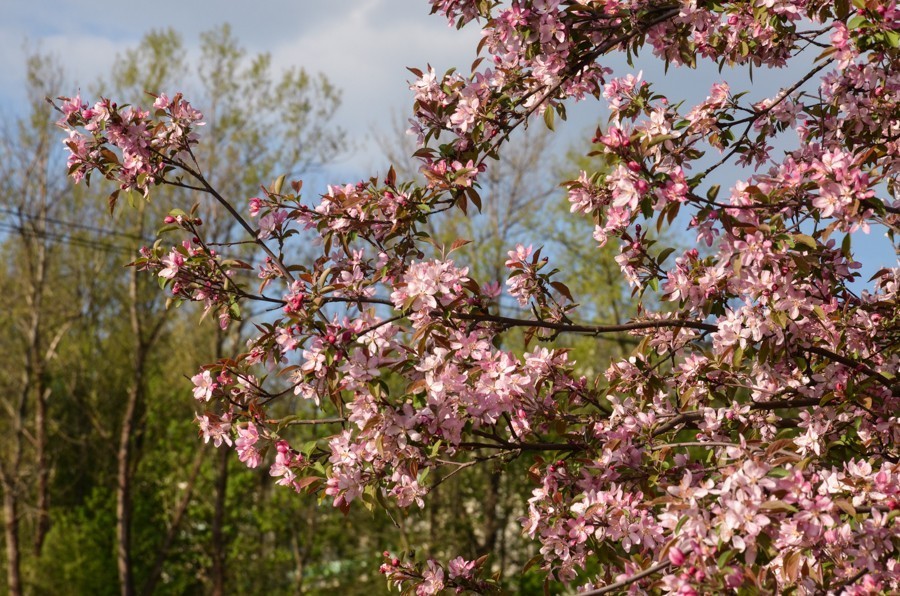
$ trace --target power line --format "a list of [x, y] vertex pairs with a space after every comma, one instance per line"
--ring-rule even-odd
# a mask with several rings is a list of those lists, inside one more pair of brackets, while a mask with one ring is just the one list
[[46, 239], [52, 242], [68, 244], [69, 245], [82, 247], [109, 253], [127, 253], [132, 254], [136, 251], [130, 248], [115, 244], [105, 243], [64, 234], [59, 234], [52, 232], [34, 230], [11, 224], [0, 222], [0, 230], [17, 233], [23, 236]]
[[107, 236], [115, 236], [137, 240], [145, 242], [153, 242], [137, 235], [124, 232], [91, 226], [84, 224], [47, 217], [43, 217], [7, 208], [0, 207], [0, 213], [14, 216], [33, 221], [44, 221], [66, 227], [88, 231]]

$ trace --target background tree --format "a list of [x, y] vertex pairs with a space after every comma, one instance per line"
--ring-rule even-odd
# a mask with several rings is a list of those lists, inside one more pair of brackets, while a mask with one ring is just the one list
[[48, 404], [52, 391], [53, 366], [59, 345], [77, 317], [75, 288], [56, 285], [53, 280], [67, 267], [53, 259], [53, 241], [66, 238], [65, 234], [54, 233], [55, 217], [73, 207], [62, 198], [69, 191], [58, 175], [60, 151], [56, 151], [56, 134], [39, 95], [61, 84], [61, 72], [48, 56], [33, 54], [28, 61], [27, 76], [29, 94], [34, 97], [27, 117], [7, 127], [2, 146], [2, 180], [0, 190], [2, 229], [8, 239], [3, 300], [9, 334], [3, 339], [11, 362], [2, 377], [5, 436], [0, 463], [0, 486], [3, 490], [7, 568], [7, 589], [12, 594], [22, 594], [21, 533], [23, 520], [31, 531], [34, 556], [39, 556], [50, 525], [50, 481], [51, 469]]
[[[120, 583], [124, 592], [153, 593], [163, 578], [168, 591], [195, 591], [205, 584], [222, 593], [227, 575], [224, 555], [236, 533], [223, 514], [227, 490], [224, 459], [217, 463], [218, 481], [205, 451], [189, 446], [196, 434], [192, 406], [180, 397], [190, 382], [167, 379], [165, 371], [183, 370], [183, 363], [222, 355], [222, 346], [241, 342], [238, 326], [225, 333], [215, 324], [199, 328], [145, 287], [147, 279], [121, 267], [122, 257], [150, 244], [163, 222], [158, 206], [143, 203], [137, 212], [121, 212], [113, 224], [97, 198], [111, 192], [99, 179], [89, 188], [70, 189], [60, 173], [64, 157], [44, 98], [60, 95], [61, 71], [52, 57], [36, 54], [28, 62], [32, 113], [4, 129], [2, 215], [4, 265], [2, 298], [9, 323], [0, 337], [11, 360], [3, 375], [4, 431], [11, 439], [2, 445], [7, 567], [5, 578], [9, 593], [110, 593]], [[247, 165], [262, 173], [275, 169], [294, 172], [308, 171], [347, 147], [338, 143], [342, 132], [328, 123], [340, 99], [326, 79], [297, 69], [275, 74], [266, 55], [249, 57], [226, 26], [203, 35], [202, 56], [196, 66], [185, 61], [182, 39], [173, 30], [148, 33], [140, 47], [119, 57], [108, 81], [96, 84], [96, 92], [144, 101], [146, 90], [193, 78], [199, 92], [217, 100], [207, 117], [207, 129], [222, 142], [223, 151], [208, 151], [210, 178], [245, 197], [258, 193], [260, 178], [248, 174]], [[292, 122], [284, 136], [260, 135], [229, 95], [235, 91], [254, 104], [255, 118]], [[258, 485], [240, 494], [241, 508], [249, 509], [269, 499], [269, 488]], [[166, 198], [189, 207], [193, 191], [172, 187]], [[255, 569], [238, 568], [230, 577], [252, 585]], [[254, 543], [241, 546], [272, 558], [289, 551], [286, 545], [267, 555]], [[216, 239], [227, 243], [234, 230], [222, 225]], [[211, 513], [214, 494], [219, 515]], [[183, 483], [179, 469], [190, 470]], [[23, 551], [22, 542], [36, 547]]]

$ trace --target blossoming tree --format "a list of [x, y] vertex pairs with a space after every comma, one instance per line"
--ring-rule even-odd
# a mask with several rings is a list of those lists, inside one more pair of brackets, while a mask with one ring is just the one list
[[[214, 249], [196, 209], [171, 211], [167, 227], [184, 232], [183, 243], [146, 248], [133, 265], [155, 276], [176, 301], [197, 301], [223, 325], [240, 316], [240, 304], [257, 300], [272, 307], [244, 352], [208, 365], [193, 377], [203, 439], [236, 451], [249, 467], [263, 467], [285, 487], [319, 496], [344, 510], [359, 504], [421, 508], [429, 497], [426, 476], [527, 459], [535, 490], [522, 504], [521, 531], [537, 545], [533, 562], [550, 577], [593, 594], [627, 590], [687, 594], [731, 591], [865, 594], [900, 591], [900, 410], [898, 298], [900, 268], [881, 269], [862, 292], [856, 291], [851, 232], [873, 228], [894, 237], [900, 212], [900, 10], [894, 0], [709, 2], [660, 0], [432, 0], [433, 9], [458, 26], [482, 26], [481, 60], [470, 75], [415, 70], [413, 127], [426, 184], [403, 183], [393, 174], [333, 187], [311, 204], [300, 200], [301, 183], [279, 180], [248, 202], [208, 183], [194, 154], [203, 117], [180, 95], [158, 95], [151, 110], [63, 97], [61, 124], [68, 130], [69, 170], [75, 181], [103, 175], [125, 191], [149, 197], [163, 183], [191, 188], [225, 206], [265, 259], [257, 270]], [[630, 320], [601, 326], [580, 319], [577, 301], [539, 248], [510, 246], [506, 280], [475, 280], [452, 253], [462, 242], [435, 247], [421, 231], [429, 217], [448, 209], [480, 209], [479, 178], [518, 127], [541, 115], [550, 127], [569, 102], [605, 99], [611, 118], [596, 134], [608, 167], [604, 173], [586, 172], [565, 184], [571, 208], [596, 224], [590, 243], [617, 243], [622, 274], [632, 287], [637, 307]], [[792, 67], [796, 81], [769, 98], [751, 104], [722, 81], [697, 105], [672, 104], [639, 77], [610, 70], [606, 56], [646, 48], [669, 66], [694, 68], [703, 63], [760, 68]], [[387, 553], [382, 570], [390, 583], [423, 595], [451, 589], [487, 592], [496, 589], [489, 558], [434, 560]], [[585, 379], [556, 340], [567, 335], [625, 334], [639, 341], [630, 358], [610, 363], [603, 376]], [[650, 228], [686, 227], [702, 249], [677, 250], [647, 236]], [[322, 250], [313, 262], [292, 263], [290, 244], [311, 233]], [[500, 349], [499, 337], [521, 327], [529, 343], [523, 355]], [[502, 288], [523, 307], [521, 317], [500, 316], [495, 309]], [[316, 443], [296, 444], [295, 430], [313, 423], [330, 430]], [[722, 197], [709, 175], [730, 166], [741, 173]], [[795, 145], [778, 156], [771, 147], [775, 141]]]

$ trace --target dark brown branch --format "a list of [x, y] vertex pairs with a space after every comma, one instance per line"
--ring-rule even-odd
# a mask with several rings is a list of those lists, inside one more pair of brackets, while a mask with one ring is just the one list
[[832, 63], [833, 58], [825, 61], [813, 69], [793, 85], [782, 93], [772, 104], [761, 110], [755, 112], [751, 115], [745, 118], [728, 123], [728, 127], [733, 126], [746, 122], [747, 126], [739, 139], [734, 144], [731, 150], [726, 154], [717, 162], [702, 172], [697, 179], [702, 180], [710, 173], [724, 164], [736, 153], [741, 146], [741, 141], [747, 138], [748, 134], [757, 120], [773, 109], [820, 71]]
[[336, 417], [337, 418], [317, 419], [313, 419], [297, 420], [289, 421], [285, 426], [302, 425], [315, 425], [336, 424], [340, 424], [346, 421], [346, 418]]
[[654, 565], [630, 577], [608, 585], [597, 589], [579, 593], [579, 596], [592, 596], [610, 593], [617, 591], [627, 586], [644, 578], [664, 570], [670, 566], [670, 561], [665, 561]]
[[889, 379], [880, 373], [874, 370], [862, 362], [838, 354], [830, 350], [819, 347], [812, 346], [803, 348], [803, 349], [811, 353], [819, 355], [864, 373], [892, 391], [897, 396], [900, 385], [894, 383]]
[[[273, 261], [281, 274], [288, 280], [292, 282], [295, 278], [277, 256], [268, 246], [264, 241], [259, 238], [257, 232], [237, 211], [221, 194], [212, 187], [202, 174], [181, 161], [175, 161], [165, 158], [165, 161], [171, 165], [182, 169], [196, 179], [203, 187], [199, 189], [195, 188], [193, 189], [204, 191], [212, 195], [249, 234], [254, 241]], [[191, 187], [183, 183], [166, 180], [165, 182], [177, 186]]]
[[642, 321], [621, 324], [605, 325], [587, 325], [560, 323], [536, 320], [520, 319], [488, 314], [450, 313], [451, 318], [474, 321], [498, 323], [508, 327], [534, 327], [550, 329], [561, 332], [580, 333], [595, 335], [648, 329], [678, 327], [691, 328], [714, 333], [718, 328], [714, 325], [681, 319], [677, 319]]
[[[807, 399], [788, 400], [784, 400], [750, 404], [750, 409], [757, 411], [766, 411], [816, 406], [820, 404], [820, 398], [805, 398]], [[699, 419], [703, 417], [703, 412], [698, 410], [692, 410], [694, 411], [684, 412], [673, 417], [653, 431], [653, 436], [658, 436], [672, 429], [682, 423]]]
[[514, 443], [497, 438], [498, 443], [474, 442], [461, 442], [458, 446], [463, 447], [476, 449], [480, 448], [485, 449], [498, 449], [506, 451], [565, 451], [569, 452], [576, 451], [581, 451], [585, 449], [585, 445], [560, 443], [546, 443], [534, 442]]

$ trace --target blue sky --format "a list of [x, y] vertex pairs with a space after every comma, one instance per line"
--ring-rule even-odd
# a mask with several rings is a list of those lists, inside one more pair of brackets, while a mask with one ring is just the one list
[[[454, 65], [466, 72], [474, 57], [480, 31], [472, 26], [458, 32], [438, 16], [431, 16], [428, 0], [219, 0], [213, 3], [184, 0], [160, 0], [147, 4], [88, 4], [57, 0], [30, 1], [0, 0], [0, 55], [5, 56], [0, 69], [0, 115], [7, 117], [19, 114], [26, 101], [22, 91], [26, 45], [59, 55], [73, 89], [89, 86], [108, 70], [117, 53], [135, 45], [148, 30], [173, 27], [183, 35], [189, 53], [197, 51], [199, 33], [226, 22], [232, 26], [235, 36], [250, 53], [270, 52], [276, 69], [298, 64], [311, 71], [323, 71], [343, 93], [343, 104], [337, 116], [338, 123], [352, 134], [360, 148], [352, 155], [327, 168], [323, 175], [337, 182], [359, 179], [386, 168], [372, 135], [386, 132], [397, 116], [408, 117], [412, 99], [406, 82], [412, 77], [405, 67], [432, 64], [439, 72]], [[619, 58], [610, 64], [620, 74], [642, 68], [645, 78], [673, 100], [702, 101], [715, 81], [728, 80], [734, 92], [748, 90], [756, 99], [773, 94], [803, 74], [793, 70], [757, 72], [752, 82], [744, 70], [719, 74], [715, 68], [677, 69], [664, 73], [660, 63], [644, 55], [632, 69]], [[558, 126], [560, 153], [607, 118], [600, 105], [591, 101], [571, 108], [569, 123]], [[897, 265], [891, 245], [879, 231], [854, 239], [866, 279], [879, 267]], [[741, 173], [724, 169], [716, 180], [726, 191]]]

